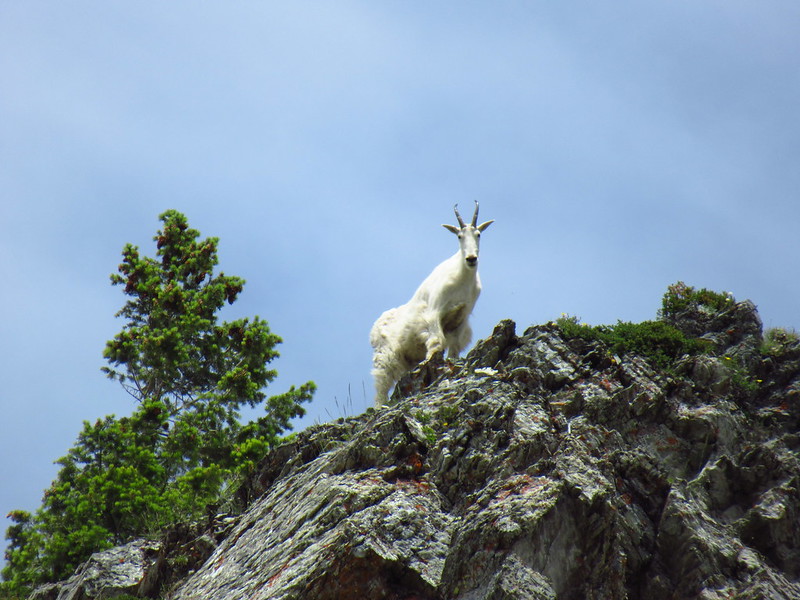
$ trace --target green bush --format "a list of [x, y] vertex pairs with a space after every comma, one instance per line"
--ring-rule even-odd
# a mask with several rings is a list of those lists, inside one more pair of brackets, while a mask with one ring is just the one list
[[725, 309], [734, 303], [734, 297], [727, 293], [719, 293], [703, 288], [699, 290], [680, 281], [669, 287], [662, 300], [662, 306], [658, 313], [659, 319], [669, 319], [690, 308], [706, 307], [712, 312], [717, 312]]
[[800, 337], [797, 332], [791, 329], [779, 328], [770, 328], [765, 332], [760, 350], [763, 355], [770, 356], [781, 356], [791, 348], [797, 347], [800, 341]]
[[634, 352], [647, 358], [660, 368], [666, 369], [677, 359], [686, 354], [699, 354], [707, 351], [710, 345], [703, 340], [688, 338], [676, 328], [662, 321], [646, 321], [641, 323], [619, 322], [615, 325], [589, 326], [581, 323], [577, 317], [565, 315], [555, 322], [566, 339], [578, 338], [586, 340], [597, 340], [607, 345], [612, 353], [622, 355], [628, 352]]

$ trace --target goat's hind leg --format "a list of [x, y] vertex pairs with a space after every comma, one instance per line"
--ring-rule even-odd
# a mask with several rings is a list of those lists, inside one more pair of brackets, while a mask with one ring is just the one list
[[393, 346], [377, 349], [373, 357], [373, 365], [372, 374], [374, 379], [376, 392], [375, 405], [379, 407], [387, 401], [389, 396], [389, 392], [395, 384], [409, 369], [403, 357], [398, 348]]
[[374, 402], [376, 407], [382, 406], [388, 399], [388, 394], [393, 382], [388, 374], [383, 369], [374, 369], [372, 373], [374, 378], [376, 394]]

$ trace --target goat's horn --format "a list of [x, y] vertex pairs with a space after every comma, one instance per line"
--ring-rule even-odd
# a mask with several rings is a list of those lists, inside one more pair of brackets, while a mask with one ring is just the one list
[[478, 213], [479, 209], [479, 204], [477, 200], [475, 200], [475, 210], [474, 215], [472, 221], [472, 225], [473, 227], [477, 226]]
[[461, 216], [458, 211], [457, 207], [457, 203], [454, 207], [455, 214], [457, 218], [459, 224], [462, 229], [466, 226]]

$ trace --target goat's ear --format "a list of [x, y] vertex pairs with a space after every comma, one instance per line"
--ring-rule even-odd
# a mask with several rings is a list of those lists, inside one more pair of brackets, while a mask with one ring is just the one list
[[491, 225], [494, 221], [495, 220], [490, 220], [479, 225], [477, 229], [481, 232], [482, 232]]
[[447, 224], [443, 224], [442, 226], [453, 233], [457, 235], [460, 233], [460, 229], [457, 227]]

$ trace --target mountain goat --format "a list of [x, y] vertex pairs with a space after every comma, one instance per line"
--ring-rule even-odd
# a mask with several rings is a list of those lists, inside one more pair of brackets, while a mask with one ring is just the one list
[[401, 306], [387, 310], [375, 322], [370, 333], [371, 344], [374, 349], [372, 373], [374, 377], [376, 390], [375, 404], [380, 407], [387, 398], [390, 388], [405, 374], [421, 362], [447, 350], [449, 357], [455, 357], [470, 343], [472, 332], [468, 319], [482, 289], [477, 268], [480, 235], [494, 220], [477, 225], [479, 206], [477, 200], [471, 224], [465, 224], [455, 205], [454, 210], [460, 227], [442, 225], [459, 237], [459, 251], [436, 267], [417, 289], [410, 301]]

